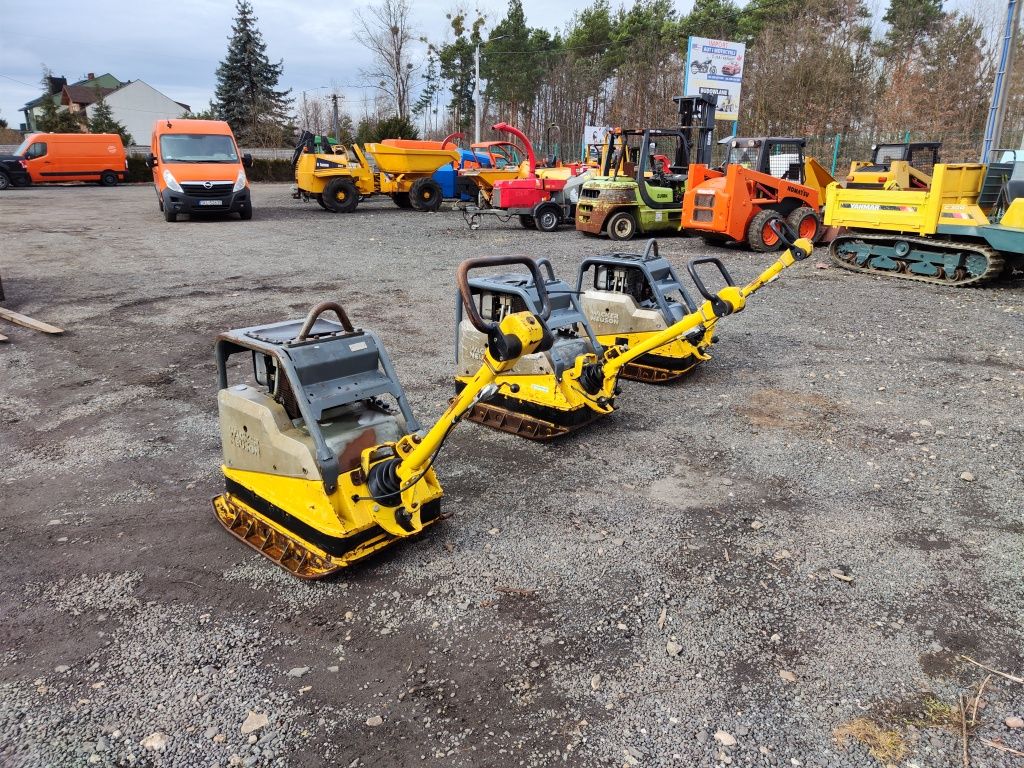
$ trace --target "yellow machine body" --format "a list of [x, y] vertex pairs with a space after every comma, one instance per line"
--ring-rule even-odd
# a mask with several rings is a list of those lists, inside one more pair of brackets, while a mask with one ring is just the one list
[[[810, 255], [814, 247], [809, 240], [801, 238], [753, 281], [745, 286], [735, 286], [719, 259], [699, 259], [694, 263], [715, 262], [729, 284], [713, 295], [697, 282], [706, 301], [678, 321], [660, 331], [643, 334], [631, 345], [616, 343], [599, 352], [587, 351], [577, 355], [571, 362], [557, 359], [549, 351], [544, 358], [531, 361], [524, 357], [519, 364], [500, 374], [495, 379], [500, 395], [492, 401], [477, 405], [470, 416], [473, 421], [532, 440], [548, 440], [562, 436], [614, 411], [616, 398], [620, 392], [619, 379], [625, 369], [644, 357], [689, 336], [692, 346], [699, 349], [696, 339], [707, 340], [720, 317], [742, 311], [749, 296], [776, 278], [783, 269]], [[464, 321], [460, 321], [460, 363], [464, 365], [472, 353], [471, 346], [463, 346], [466, 340]], [[468, 386], [468, 369], [457, 371], [456, 388]]]
[[[447, 435], [469, 410], [493, 392], [492, 381], [524, 354], [530, 354], [547, 339], [542, 321], [528, 312], [505, 317], [495, 331], [511, 352], [505, 360], [490, 347], [483, 353], [481, 365], [430, 430], [419, 430], [387, 356], [372, 333], [353, 329], [338, 304], [323, 304], [313, 309], [297, 336], [298, 322], [280, 323], [223, 333], [217, 342], [221, 387], [218, 397], [224, 461], [222, 467], [227, 490], [212, 501], [217, 518], [231, 534], [298, 577], [312, 579], [325, 577], [395, 542], [416, 535], [439, 519], [442, 490], [432, 466]], [[233, 354], [252, 353], [256, 383], [227, 386], [227, 359]], [[341, 326], [318, 317], [325, 309], [337, 310]], [[399, 413], [392, 412], [380, 398], [387, 393], [399, 403]], [[263, 382], [254, 367], [263, 359]]]

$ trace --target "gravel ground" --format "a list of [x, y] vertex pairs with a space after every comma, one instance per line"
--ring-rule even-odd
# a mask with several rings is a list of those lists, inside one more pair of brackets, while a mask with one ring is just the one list
[[[0, 594], [0, 765], [549, 766], [871, 765], [962, 766], [959, 696], [972, 705], [986, 673], [961, 654], [1012, 675], [1024, 674], [1024, 596], [1021, 589], [1024, 307], [1020, 285], [960, 291], [861, 277], [804, 261], [753, 299], [745, 313], [721, 322], [715, 358], [683, 383], [660, 387], [625, 382], [620, 412], [556, 445], [539, 445], [466, 424], [454, 432], [437, 467], [450, 520], [328, 583], [300, 584], [229, 537], [214, 520], [209, 500], [221, 489], [212, 341], [221, 330], [303, 315], [319, 299], [340, 299], [355, 322], [376, 330], [388, 345], [417, 414], [426, 422], [439, 414], [452, 391], [454, 271], [464, 257], [507, 252], [549, 256], [564, 277], [586, 256], [612, 247], [568, 230], [547, 235], [489, 221], [472, 233], [456, 213], [416, 214], [376, 200], [343, 217], [291, 200], [287, 185], [256, 185], [254, 219], [163, 223], [149, 187], [27, 189], [0, 195], [1, 266], [8, 306], [69, 330], [54, 338], [2, 324], [11, 341], [0, 349], [0, 535], [4, 541]], [[996, 674], [984, 688], [969, 741], [971, 767], [1020, 764], [993, 744], [1024, 751], [1024, 728], [1010, 727], [1024, 712], [1024, 687]], [[709, 250], [698, 239], [664, 238], [661, 251], [677, 264]], [[736, 276], [751, 278], [765, 257], [719, 249]]]

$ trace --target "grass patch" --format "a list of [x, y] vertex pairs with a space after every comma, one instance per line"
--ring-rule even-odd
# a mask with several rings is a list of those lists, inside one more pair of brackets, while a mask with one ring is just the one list
[[834, 733], [836, 740], [840, 747], [845, 748], [851, 739], [861, 744], [867, 748], [869, 755], [878, 761], [885, 764], [898, 762], [904, 758], [909, 752], [901, 734], [895, 730], [883, 728], [873, 721], [865, 717], [860, 717], [837, 728]]

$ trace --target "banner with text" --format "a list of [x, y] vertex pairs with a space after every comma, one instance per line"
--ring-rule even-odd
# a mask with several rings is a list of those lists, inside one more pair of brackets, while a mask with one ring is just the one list
[[684, 81], [684, 95], [718, 94], [716, 118], [720, 120], [738, 120], [745, 49], [744, 43], [696, 37], [689, 37]]

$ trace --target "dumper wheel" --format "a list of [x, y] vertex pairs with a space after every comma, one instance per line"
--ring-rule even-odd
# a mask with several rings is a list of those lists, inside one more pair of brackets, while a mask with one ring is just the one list
[[610, 216], [607, 222], [606, 228], [608, 235], [611, 240], [624, 241], [632, 239], [635, 235], [637, 231], [637, 224], [634, 215], [628, 211], [619, 211]]
[[410, 203], [415, 210], [426, 212], [433, 212], [439, 210], [443, 200], [443, 193], [439, 184], [429, 177], [423, 177], [415, 181], [410, 188], [409, 193]]
[[412, 209], [412, 204], [410, 198], [410, 194], [407, 192], [397, 192], [392, 195], [392, 198], [396, 205], [401, 209]]
[[791, 212], [787, 218], [787, 222], [792, 230], [797, 233], [798, 237], [806, 238], [812, 242], [815, 242], [821, 229], [821, 221], [816, 211], [810, 207], [802, 206]]
[[359, 193], [352, 181], [347, 178], [337, 177], [328, 182], [323, 193], [323, 201], [327, 209], [336, 213], [348, 213], [354, 211], [359, 201]]
[[561, 211], [558, 205], [550, 203], [548, 204], [543, 204], [534, 209], [534, 219], [538, 230], [545, 232], [552, 232], [557, 230], [561, 221]]
[[778, 250], [781, 245], [781, 239], [770, 227], [771, 222], [782, 219], [781, 215], [775, 210], [765, 209], [755, 215], [748, 226], [747, 235], [748, 244], [752, 250], [760, 252], [770, 252]]

